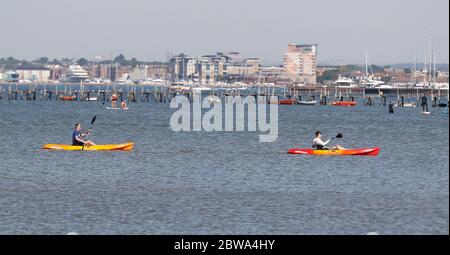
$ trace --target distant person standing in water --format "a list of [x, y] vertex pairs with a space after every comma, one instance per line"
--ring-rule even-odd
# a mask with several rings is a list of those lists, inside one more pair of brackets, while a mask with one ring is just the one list
[[428, 99], [426, 95], [427, 94], [424, 94], [421, 99], [421, 103], [423, 110], [423, 112], [427, 112], [429, 111], [428, 104]]
[[390, 114], [394, 114], [394, 105], [391, 101], [389, 104], [389, 112]]
[[118, 97], [116, 93], [113, 93], [111, 97], [112, 106], [110, 107], [115, 108], [116, 108]]

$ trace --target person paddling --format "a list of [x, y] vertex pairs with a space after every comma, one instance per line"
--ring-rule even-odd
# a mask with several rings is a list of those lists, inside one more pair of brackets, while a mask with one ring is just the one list
[[121, 102], [121, 107], [124, 111], [124, 109], [128, 109], [127, 105], [125, 100]]
[[[330, 148], [326, 146], [335, 138], [331, 138], [329, 139], [325, 142], [320, 138], [322, 138], [320, 130], [315, 133], [315, 137], [313, 141], [313, 145], [312, 147], [317, 150], [330, 150]], [[336, 145], [332, 147], [332, 150], [345, 150], [347, 149], [343, 147], [338, 145]]]
[[421, 101], [423, 112], [427, 112], [429, 111], [428, 104], [428, 99], [426, 94], [424, 94], [421, 99]]
[[85, 137], [89, 134], [89, 130], [87, 133], [81, 133], [81, 131], [82, 125], [78, 123], [74, 125], [76, 126], [75, 127], [74, 130], [72, 134], [72, 145], [75, 146], [93, 146], [97, 145], [93, 142], [89, 140], [85, 141], [84, 137]]
[[116, 104], [118, 99], [118, 97], [116, 93], [113, 93], [111, 97], [112, 108], [116, 108]]

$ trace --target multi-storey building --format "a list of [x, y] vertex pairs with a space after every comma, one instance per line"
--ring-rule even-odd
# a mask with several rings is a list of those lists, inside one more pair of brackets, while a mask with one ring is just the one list
[[137, 82], [140, 81], [144, 81], [147, 79], [148, 75], [148, 66], [146, 65], [137, 65], [136, 67], [132, 69], [129, 75], [130, 75], [130, 79]]
[[19, 75], [19, 79], [24, 80], [36, 81], [43, 82], [47, 82], [50, 78], [51, 76], [50, 69], [43, 67], [17, 67], [16, 71]]
[[292, 81], [297, 82], [308, 84], [316, 84], [317, 76], [317, 45], [315, 44], [302, 45], [290, 44], [287, 51], [284, 55], [284, 66], [286, 73]]
[[165, 63], [151, 63], [147, 65], [148, 67], [147, 72], [148, 78], [165, 79], [169, 74], [169, 65]]
[[216, 81], [233, 81], [244, 80], [250, 75], [255, 75], [259, 73], [260, 61], [258, 58], [250, 58], [242, 60], [242, 59], [238, 52], [233, 52], [226, 54], [220, 52], [213, 55], [205, 55], [201, 57], [193, 58], [183, 54], [171, 58], [170, 63], [170, 69], [173, 81], [191, 81], [204, 83], [208, 83]]

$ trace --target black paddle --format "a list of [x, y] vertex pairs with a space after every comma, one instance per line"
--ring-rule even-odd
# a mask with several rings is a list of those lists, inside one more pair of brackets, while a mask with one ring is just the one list
[[[88, 137], [95, 121], [96, 121], [96, 116], [94, 116], [92, 120], [89, 128], [86, 135], [85, 140], [86, 142], [88, 139]], [[83, 145], [82, 150], [84, 150], [85, 145]]]
[[343, 138], [343, 134], [341, 133], [340, 133], [336, 135], [336, 137], [331, 138], [331, 140], [338, 139], [342, 139]]

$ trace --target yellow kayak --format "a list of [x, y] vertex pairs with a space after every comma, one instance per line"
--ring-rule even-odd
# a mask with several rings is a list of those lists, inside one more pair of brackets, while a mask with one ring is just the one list
[[89, 151], [130, 151], [133, 149], [134, 143], [126, 143], [124, 144], [112, 144], [104, 145], [88, 146], [84, 146], [84, 148], [81, 146], [77, 146], [58, 144], [47, 144], [42, 147], [43, 149], [50, 150], [57, 150], [74, 151], [78, 151], [82, 150]]

